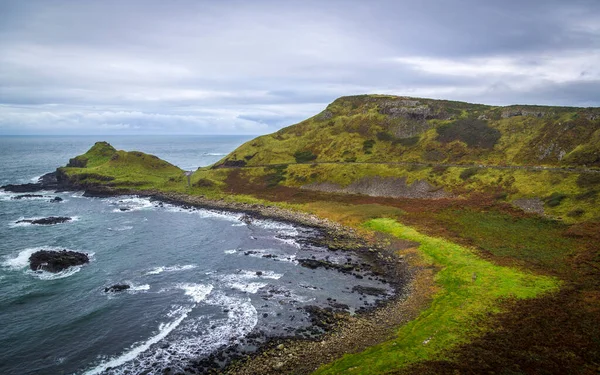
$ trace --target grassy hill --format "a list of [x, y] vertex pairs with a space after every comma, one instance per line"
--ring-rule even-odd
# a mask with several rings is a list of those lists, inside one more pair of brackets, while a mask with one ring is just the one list
[[242, 168], [241, 179], [270, 188], [277, 185], [318, 191], [412, 198], [437, 198], [481, 193], [514, 202], [528, 210], [551, 215], [572, 222], [599, 218], [596, 209], [600, 183], [600, 108], [524, 106], [496, 107], [452, 101], [373, 95], [341, 97], [316, 116], [268, 135], [261, 136], [242, 145], [215, 165], [212, 171], [200, 169], [195, 178], [219, 184], [227, 173], [214, 173], [214, 168]]
[[365, 95], [338, 98], [321, 113], [300, 123], [250, 141], [225, 158], [221, 163], [252, 166], [264, 164], [281, 164], [299, 162], [419, 162], [527, 166], [600, 167], [600, 109], [561, 107], [523, 106], [496, 107], [451, 101], [389, 96]]
[[105, 185], [114, 188], [135, 188], [139, 189], [163, 187], [176, 184], [180, 186], [183, 181], [183, 170], [153, 155], [149, 155], [138, 151], [127, 151], [117, 150], [106, 142], [98, 142], [84, 154], [71, 159], [66, 167], [58, 168], [59, 178], [67, 180], [74, 184], [86, 186]]

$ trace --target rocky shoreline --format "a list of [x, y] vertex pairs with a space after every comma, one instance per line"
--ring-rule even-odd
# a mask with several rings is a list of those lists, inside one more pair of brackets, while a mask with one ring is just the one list
[[[115, 190], [109, 187], [64, 185], [56, 182], [55, 173], [42, 177], [39, 184], [29, 184], [24, 188], [32, 192], [37, 190], [84, 191], [84, 196], [103, 197], [134, 195], [180, 206], [243, 213], [243, 220], [250, 222], [254, 219], [272, 219], [317, 229], [320, 234], [313, 239], [315, 245], [324, 246], [333, 251], [349, 251], [357, 255], [362, 262], [353, 264], [337, 265], [320, 260], [302, 259], [300, 265], [309, 268], [322, 267], [352, 274], [358, 278], [373, 276], [388, 284], [395, 291], [392, 297], [377, 304], [360, 308], [357, 315], [350, 315], [343, 305], [337, 305], [334, 299], [330, 299], [328, 306], [309, 306], [305, 308], [313, 325], [301, 332], [296, 332], [286, 337], [270, 337], [260, 330], [255, 330], [238, 343], [222, 347], [207, 357], [189, 364], [183, 371], [187, 374], [214, 374], [219, 373], [242, 374], [279, 374], [293, 371], [298, 374], [311, 372], [320, 365], [329, 362], [345, 353], [363, 349], [384, 340], [396, 326], [406, 321], [409, 315], [404, 307], [410, 294], [412, 274], [404, 260], [398, 257], [395, 248], [367, 241], [351, 229], [340, 224], [305, 213], [288, 210], [277, 207], [209, 199], [205, 197], [155, 191]], [[379, 294], [382, 290], [363, 290], [359, 288], [355, 292], [363, 296]], [[181, 373], [174, 368], [164, 373], [171, 374]], [[6, 190], [24, 190], [15, 185]]]

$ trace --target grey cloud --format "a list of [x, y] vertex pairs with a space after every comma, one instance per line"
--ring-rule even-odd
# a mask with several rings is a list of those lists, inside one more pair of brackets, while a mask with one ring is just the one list
[[600, 105], [600, 3], [596, 1], [522, 1], [484, 2], [473, 0], [435, 1], [271, 1], [134, 1], [17, 0], [0, 2], [0, 135], [16, 132], [61, 133], [127, 132], [140, 133], [237, 133], [256, 134], [269, 132], [316, 114], [338, 96], [366, 93], [383, 93], [432, 97], [498, 104], [527, 103], [533, 104]]

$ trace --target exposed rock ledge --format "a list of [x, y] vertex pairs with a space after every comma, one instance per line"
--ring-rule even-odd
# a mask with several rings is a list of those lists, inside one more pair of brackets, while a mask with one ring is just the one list
[[439, 187], [436, 187], [423, 180], [419, 180], [407, 185], [406, 178], [382, 177], [374, 176], [376, 177], [364, 177], [344, 187], [334, 183], [329, 182], [315, 183], [302, 186], [301, 189], [334, 193], [360, 194], [378, 197], [409, 198], [434, 199], [438, 199], [451, 197], [451, 195]]

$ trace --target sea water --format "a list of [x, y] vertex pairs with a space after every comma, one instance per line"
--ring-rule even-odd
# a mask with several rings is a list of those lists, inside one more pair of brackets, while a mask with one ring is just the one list
[[[383, 286], [374, 280], [357, 280], [351, 275], [324, 269], [311, 270], [300, 266], [297, 259], [314, 257], [342, 264], [349, 255], [312, 245], [306, 240], [317, 234], [315, 229], [264, 219], [247, 224], [240, 220], [242, 214], [180, 207], [135, 196], [88, 198], [80, 192], [40, 192], [41, 197], [15, 199], [19, 194], [0, 191], [0, 374], [117, 374], [160, 373], [166, 368], [182, 370], [192, 361], [207, 356], [224, 345], [235, 344], [257, 329], [270, 336], [285, 336], [311, 323], [302, 306], [327, 304], [328, 298], [348, 305], [351, 312], [367, 301], [351, 291], [352, 285]], [[186, 170], [214, 163], [251, 137], [146, 137], [0, 137], [0, 185], [32, 182], [90, 148], [95, 141], [106, 140], [118, 149], [136, 150], [154, 154]], [[90, 256], [90, 264], [70, 268], [60, 273], [36, 272], [29, 269], [28, 257], [37, 250], [59, 251], [63, 249], [84, 252]], [[48, 216], [67, 216], [74, 219], [66, 223], [42, 226], [17, 221]], [[129, 284], [130, 290], [106, 294], [105, 288], [115, 284]], [[58, 195], [62, 202], [51, 202]]]

